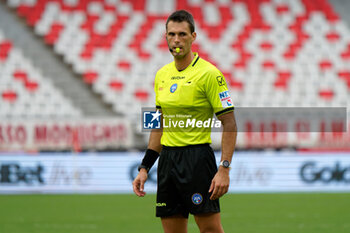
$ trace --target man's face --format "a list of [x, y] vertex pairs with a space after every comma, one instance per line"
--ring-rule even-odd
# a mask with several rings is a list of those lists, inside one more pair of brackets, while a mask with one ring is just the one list
[[[191, 50], [191, 46], [196, 37], [196, 33], [195, 32], [191, 33], [189, 25], [186, 21], [180, 22], [169, 21], [167, 27], [166, 37], [169, 48], [172, 49], [172, 55], [177, 58], [181, 58], [186, 56]], [[179, 53], [176, 52], [176, 48], [180, 48]]]

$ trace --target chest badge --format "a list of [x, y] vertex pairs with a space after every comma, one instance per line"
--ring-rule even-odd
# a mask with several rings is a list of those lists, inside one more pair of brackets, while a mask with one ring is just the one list
[[175, 92], [178, 86], [176, 82], [175, 84], [173, 84], [170, 88], [170, 92], [173, 93]]

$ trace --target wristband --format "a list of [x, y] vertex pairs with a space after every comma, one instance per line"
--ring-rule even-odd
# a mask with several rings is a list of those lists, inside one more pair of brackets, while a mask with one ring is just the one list
[[147, 149], [145, 153], [145, 155], [141, 163], [141, 164], [138, 169], [139, 171], [141, 168], [145, 168], [147, 171], [148, 172], [151, 168], [159, 156], [159, 153], [151, 149]]
[[140, 165], [138, 166], [138, 170], [139, 172], [142, 168], [146, 169], [147, 173], [149, 172], [150, 168], [145, 166], [146, 165]]

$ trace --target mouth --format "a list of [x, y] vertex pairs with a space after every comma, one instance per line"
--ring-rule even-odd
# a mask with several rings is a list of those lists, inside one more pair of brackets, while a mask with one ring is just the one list
[[179, 53], [182, 51], [182, 47], [174, 46], [173, 49], [174, 52]]

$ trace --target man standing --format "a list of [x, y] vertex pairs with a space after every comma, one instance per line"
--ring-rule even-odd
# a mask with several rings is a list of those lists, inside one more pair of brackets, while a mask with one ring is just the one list
[[[192, 52], [191, 47], [196, 38], [195, 26], [192, 15], [186, 11], [180, 10], [170, 15], [166, 23], [166, 37], [169, 49], [174, 58], [173, 62], [166, 65], [157, 72], [155, 80], [156, 106], [163, 114], [164, 122], [171, 121], [170, 117], [179, 113], [192, 116], [190, 127], [171, 127], [152, 130], [146, 152], [139, 169], [139, 173], [133, 182], [133, 189], [136, 195], [141, 197], [145, 195], [144, 188], [148, 172], [161, 152], [158, 167], [158, 182], [156, 212], [156, 216], [161, 218], [164, 232], [169, 233], [187, 233], [187, 222], [189, 213], [193, 214], [196, 222], [201, 232], [215, 232], [220, 233], [224, 232], [221, 224], [219, 198], [227, 192], [229, 187], [229, 175], [230, 165], [235, 146], [237, 132], [232, 101], [223, 75], [215, 66], [200, 58], [198, 54]], [[194, 123], [193, 119], [204, 121], [211, 118], [215, 112], [223, 127], [222, 140], [222, 153], [220, 165], [217, 169], [214, 153], [210, 146], [211, 140], [210, 136], [211, 132], [200, 124]]]

